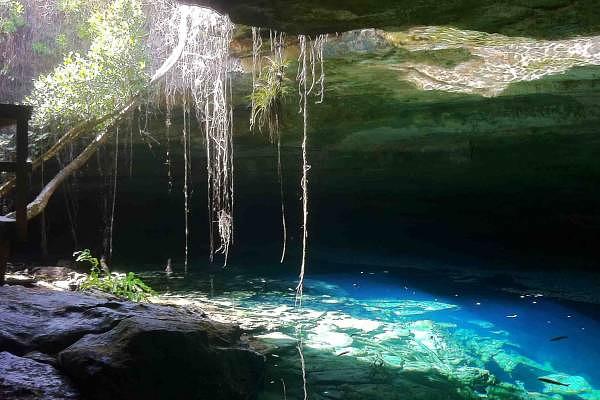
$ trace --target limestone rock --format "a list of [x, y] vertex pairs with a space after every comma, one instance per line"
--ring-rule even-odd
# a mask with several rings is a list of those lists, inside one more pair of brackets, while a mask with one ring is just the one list
[[48, 364], [55, 367], [57, 366], [57, 362], [56, 358], [47, 354], [37, 351], [33, 351], [24, 355], [23, 357], [31, 359], [41, 363]]
[[4, 400], [33, 400], [37, 399], [42, 400], [60, 400], [79, 399], [78, 393], [67, 378], [62, 375], [57, 369], [50, 365], [27, 358], [18, 357], [7, 352], [0, 352], [0, 397]]
[[193, 0], [194, 3], [212, 7], [218, 11], [228, 13], [234, 22], [254, 26], [262, 26], [292, 33], [340, 32], [363, 28], [378, 27], [394, 28], [427, 25], [448, 25], [469, 29], [503, 33], [515, 36], [552, 37], [561, 37], [587, 34], [600, 31], [600, 23], [593, 16], [598, 9], [595, 0], [570, 1], [564, 0], [538, 0], [534, 2], [522, 0], [500, 3], [493, 0], [481, 0], [475, 3], [464, 0], [422, 0], [418, 2], [391, 0], [355, 0], [351, 1], [339, 0], [332, 0], [325, 2], [317, 0], [246, 0], [242, 1], [220, 0]]
[[285, 334], [281, 332], [270, 332], [270, 333], [254, 336], [257, 338], [268, 342], [272, 342], [281, 345], [294, 345], [297, 343], [297, 339]]
[[105, 333], [88, 335], [59, 354], [59, 364], [81, 387], [83, 392], [91, 399], [197, 399], [201, 398], [220, 399], [250, 399], [262, 377], [263, 356], [249, 350], [233, 347], [237, 333], [228, 325], [214, 324], [209, 321], [184, 321], [172, 319], [157, 319], [135, 316], [121, 321], [115, 328]]
[[0, 314], [4, 322], [0, 326], [0, 351], [7, 351], [19, 355], [35, 350], [50, 354], [54, 354], [71, 344], [86, 334], [103, 332], [112, 328], [114, 324], [128, 315], [120, 309], [136, 307], [122, 303], [112, 302], [107, 298], [100, 298], [80, 294], [56, 292], [38, 289], [29, 289], [17, 286], [0, 287], [0, 295], [2, 299], [0, 303]]
[[[0, 288], [0, 350], [28, 357], [22, 359], [7, 353], [6, 357], [15, 357], [20, 360], [10, 372], [17, 383], [21, 380], [36, 384], [37, 375], [43, 376], [38, 383], [45, 385], [46, 377], [58, 371], [69, 377], [76, 388], [88, 399], [145, 399], [253, 399], [261, 383], [264, 370], [264, 357], [248, 348], [241, 340], [241, 331], [237, 326], [215, 322], [207, 318], [203, 312], [188, 308], [126, 302], [109, 297], [85, 295], [80, 293], [52, 291], [14, 286]], [[52, 372], [27, 375], [22, 365], [32, 365], [41, 370]], [[42, 397], [22, 397], [47, 399], [63, 398], [33, 390]], [[56, 369], [51, 365], [56, 354], [58, 360]], [[20, 386], [10, 383], [10, 390]]]

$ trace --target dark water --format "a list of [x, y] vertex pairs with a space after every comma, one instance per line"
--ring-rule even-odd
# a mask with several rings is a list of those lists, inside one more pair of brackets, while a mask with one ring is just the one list
[[[204, 274], [200, 265], [186, 276], [177, 275], [168, 279], [160, 273], [148, 272], [143, 275], [160, 291], [175, 299], [197, 300], [215, 307], [222, 314], [246, 324], [251, 320], [252, 336], [269, 335], [260, 341], [268, 347], [268, 369], [262, 399], [282, 399], [284, 384], [288, 399], [303, 399], [302, 373], [298, 345], [301, 338], [309, 399], [472, 398], [483, 396], [501, 399], [600, 399], [600, 373], [597, 366], [600, 361], [600, 310], [598, 306], [550, 298], [539, 292], [504, 288], [501, 278], [493, 279], [462, 273], [407, 269], [388, 270], [383, 267], [338, 265], [344, 272], [316, 264], [307, 280], [302, 308], [294, 307], [295, 274], [281, 265], [255, 266], [252, 273], [233, 267]], [[545, 377], [570, 386], [563, 386], [540, 382], [539, 377]], [[290, 337], [271, 337], [275, 333]]]

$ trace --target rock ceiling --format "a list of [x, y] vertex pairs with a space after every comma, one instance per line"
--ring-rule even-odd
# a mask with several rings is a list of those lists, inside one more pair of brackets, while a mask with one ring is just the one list
[[[584, 132], [596, 124], [594, 115], [599, 115], [597, 90], [600, 86], [600, 6], [596, 0], [512, 0], [500, 2], [489, 0], [244, 0], [184, 0], [207, 6], [228, 14], [236, 24], [276, 29], [290, 34], [286, 57], [293, 63], [297, 57], [293, 34], [330, 33], [326, 53], [326, 103], [312, 110], [313, 124], [320, 132], [317, 143], [361, 150], [371, 145], [388, 147], [393, 143], [403, 146], [417, 136], [421, 142], [434, 135], [436, 149], [442, 137], [450, 135], [481, 134], [547, 129]], [[244, 74], [238, 83], [238, 110], [243, 113], [247, 106], [247, 94], [250, 89], [249, 74]], [[248, 72], [251, 44], [246, 38], [238, 37], [236, 50]], [[295, 132], [296, 107], [290, 99], [286, 121], [288, 130]], [[296, 67], [292, 65], [289, 72], [292, 82]], [[337, 116], [335, 125], [331, 123], [331, 115]]]
[[504, 1], [490, 0], [274, 0], [182, 0], [188, 2], [212, 7], [218, 11], [228, 13], [235, 23], [270, 28], [291, 33], [326, 33], [341, 32], [366, 28], [383, 28], [390, 31], [404, 30], [415, 26], [432, 25], [452, 26], [463, 29], [497, 33], [513, 36], [522, 36], [540, 38], [564, 38], [580, 35], [592, 35], [600, 32], [600, 3], [596, 0], [508, 0]]

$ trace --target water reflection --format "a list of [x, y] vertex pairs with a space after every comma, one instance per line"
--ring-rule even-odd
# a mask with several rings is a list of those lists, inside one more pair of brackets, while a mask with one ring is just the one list
[[394, 49], [409, 50], [409, 55], [403, 54], [403, 59], [394, 61], [394, 56], [368, 62], [374, 65], [401, 72], [401, 79], [407, 80], [423, 90], [437, 90], [481, 95], [488, 97], [500, 95], [511, 83], [537, 80], [547, 76], [560, 74], [574, 67], [590, 65], [600, 65], [600, 36], [586, 37], [552, 41], [499, 35], [481, 32], [460, 30], [455, 28], [431, 26], [414, 28], [404, 32], [386, 32], [373, 30], [345, 33], [340, 40], [332, 45], [331, 54], [341, 54], [345, 52], [370, 52]]

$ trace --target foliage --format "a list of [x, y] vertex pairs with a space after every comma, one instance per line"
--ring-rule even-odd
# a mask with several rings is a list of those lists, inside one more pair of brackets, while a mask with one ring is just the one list
[[154, 291], [137, 276], [132, 271], [126, 274], [108, 273], [104, 273], [99, 267], [100, 263], [97, 258], [92, 256], [89, 249], [75, 252], [73, 255], [77, 262], [85, 262], [91, 264], [91, 269], [89, 274], [85, 281], [80, 286], [80, 290], [84, 291], [91, 289], [95, 289], [137, 302], [146, 301], [150, 295], [154, 294]]
[[[114, 0], [105, 7], [91, 13], [87, 26], [92, 41], [87, 54], [82, 55], [77, 52], [71, 52], [65, 56], [63, 62], [50, 73], [37, 79], [34, 83], [34, 90], [26, 101], [34, 107], [35, 112], [32, 119], [32, 127], [37, 128], [38, 136], [33, 140], [43, 138], [39, 133], [44, 129], [63, 129], [78, 122], [102, 116], [120, 107], [147, 82], [146, 65], [146, 52], [143, 44], [145, 19], [140, 0]], [[73, 3], [76, 10], [80, 7], [80, 3]]]
[[0, 0], [0, 35], [14, 33], [17, 29], [25, 24], [24, 15], [24, 6], [19, 0]]
[[46, 43], [39, 41], [37, 41], [32, 43], [32, 48], [33, 52], [39, 55], [44, 56], [48, 56], [52, 54], [52, 50]]
[[257, 124], [260, 131], [264, 128], [267, 127], [271, 136], [273, 136], [276, 121], [274, 119], [281, 102], [290, 92], [289, 80], [286, 76], [286, 71], [290, 61], [266, 57], [268, 63], [263, 69], [255, 85], [253, 93], [249, 96], [254, 106], [252, 111], [253, 115], [252, 117], [253, 125]]
[[75, 257], [75, 261], [78, 262], [85, 262], [91, 264], [92, 268], [93, 269], [98, 267], [99, 263], [98, 259], [92, 256], [90, 251], [89, 249], [85, 249], [83, 250], [74, 252], [72, 257]]

